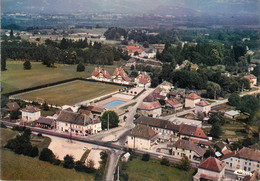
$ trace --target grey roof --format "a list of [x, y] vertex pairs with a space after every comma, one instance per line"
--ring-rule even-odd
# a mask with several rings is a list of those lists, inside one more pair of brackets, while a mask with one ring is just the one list
[[146, 139], [150, 139], [149, 140], [156, 136], [157, 133], [150, 127], [146, 125], [139, 125], [139, 124], [135, 126], [135, 129], [134, 127], [130, 135], [131, 136], [133, 136]]
[[174, 143], [175, 144], [173, 144], [169, 146], [180, 148], [182, 149], [189, 150], [196, 152], [199, 156], [203, 156], [205, 152], [205, 150], [204, 150], [200, 147], [196, 145], [196, 144], [191, 141], [179, 139], [179, 140]]
[[65, 122], [73, 124], [82, 125], [84, 126], [90, 124], [91, 120], [90, 117], [86, 116], [87, 115], [77, 113], [71, 112], [64, 110], [62, 111], [61, 112], [56, 120], [61, 122]]
[[235, 116], [240, 114], [238, 111], [233, 110], [225, 112], [225, 114], [227, 114], [231, 116]]
[[55, 120], [50, 118], [42, 117], [40, 117], [37, 121], [37, 123], [45, 124], [50, 125], [54, 125]]

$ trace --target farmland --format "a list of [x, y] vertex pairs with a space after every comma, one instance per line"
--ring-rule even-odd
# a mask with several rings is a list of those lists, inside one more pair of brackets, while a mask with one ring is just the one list
[[116, 91], [121, 88], [120, 86], [102, 83], [95, 82], [91, 82], [85, 81], [78, 80], [70, 82], [50, 87], [36, 90], [20, 94], [13, 96], [15, 98], [28, 100], [35, 101], [40, 98], [42, 101], [42, 99], [49, 104], [58, 105], [63, 105], [67, 104], [70, 105], [86, 100], [90, 99], [110, 93]]

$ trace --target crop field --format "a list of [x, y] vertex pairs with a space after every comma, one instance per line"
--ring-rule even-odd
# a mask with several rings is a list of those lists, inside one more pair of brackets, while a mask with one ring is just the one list
[[[50, 83], [54, 83], [59, 81], [66, 80], [73, 78], [82, 77], [90, 77], [94, 69], [98, 65], [85, 65], [85, 72], [76, 72], [76, 65], [55, 64], [56, 68], [49, 68], [44, 65], [40, 62], [31, 62], [32, 66], [31, 70], [23, 70], [23, 61], [12, 61], [8, 60], [7, 63], [7, 70], [1, 72], [1, 88], [3, 94], [25, 89], [38, 86], [43, 85]], [[122, 64], [122, 62], [116, 62], [116, 65], [106, 66], [103, 67], [111, 74], [113, 73], [114, 69]]]
[[75, 81], [74, 81], [58, 85], [46, 88], [44, 88], [12, 96], [15, 97], [13, 98], [35, 101], [44, 99], [43, 100], [43, 101], [49, 103], [47, 104], [60, 105], [58, 106], [69, 104], [67, 105], [72, 105], [79, 102], [90, 99], [110, 93], [111, 93], [118, 90], [123, 87], [120, 86], [102, 83], [97, 82], [93, 82], [77, 80]]

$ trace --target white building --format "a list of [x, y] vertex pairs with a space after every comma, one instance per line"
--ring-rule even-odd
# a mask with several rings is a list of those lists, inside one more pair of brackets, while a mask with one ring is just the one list
[[94, 134], [99, 132], [102, 130], [101, 123], [99, 119], [100, 118], [92, 119], [88, 116], [84, 114], [76, 113], [63, 110], [61, 112], [56, 120], [56, 128], [58, 131], [65, 132], [69, 132], [73, 133], [77, 135], [81, 135]]
[[156, 102], [145, 103], [144, 102], [140, 108], [139, 108], [142, 114], [147, 116], [152, 115], [152, 117], [159, 117], [162, 113], [162, 108], [160, 103], [158, 102], [160, 101], [154, 101]]
[[139, 72], [139, 74], [135, 79], [135, 84], [136, 82], [138, 87], [143, 87], [147, 88], [151, 86], [151, 78], [149, 74], [146, 73], [148, 72]]
[[109, 73], [105, 70], [99, 67], [98, 68], [96, 67], [92, 73], [92, 74], [91, 78], [95, 80], [101, 81], [105, 81], [107, 82], [111, 81], [111, 77]]
[[233, 110], [229, 111], [228, 111], [224, 113], [224, 116], [228, 118], [233, 119], [240, 115], [241, 114], [237, 111]]
[[202, 148], [198, 146], [194, 143], [192, 141], [180, 139], [179, 140], [174, 143], [175, 144], [168, 145], [168, 148], [171, 148], [172, 152], [171, 154], [176, 158], [178, 159], [182, 159], [184, 156], [188, 157], [189, 160], [194, 161], [198, 161], [202, 159], [205, 152]]
[[21, 110], [22, 114], [22, 120], [25, 121], [33, 121], [38, 120], [41, 115], [41, 112], [39, 108], [32, 106], [25, 106], [27, 107]]
[[200, 102], [201, 97], [194, 93], [189, 94], [187, 97], [186, 95], [185, 102], [185, 107], [188, 108], [194, 108], [196, 103]]
[[124, 70], [120, 67], [118, 68], [116, 68], [113, 74], [112, 78], [113, 82], [121, 84], [128, 84], [126, 85], [130, 84], [131, 79], [130, 79]]
[[205, 113], [203, 114], [207, 115], [211, 109], [211, 104], [206, 101], [201, 101], [197, 103], [195, 103], [195, 113]]
[[208, 158], [199, 164], [201, 165], [198, 166], [198, 170], [195, 176], [193, 176], [193, 181], [199, 181], [202, 179], [216, 181], [220, 181], [225, 179], [225, 163], [213, 157], [210, 157]]
[[128, 137], [128, 146], [129, 148], [138, 149], [144, 149], [149, 150], [153, 144], [156, 140], [156, 136], [157, 134], [153, 129], [148, 126], [144, 125], [136, 125], [133, 129], [131, 133]]
[[222, 159], [226, 164], [226, 169], [234, 171], [240, 169], [251, 172], [251, 171], [255, 171], [260, 172], [260, 150], [244, 147], [238, 151], [233, 152], [230, 154], [224, 155]]
[[244, 78], [248, 80], [250, 83], [250, 87], [251, 87], [257, 84], [257, 77], [256, 76], [252, 74], [247, 74], [249, 75], [245, 75]]

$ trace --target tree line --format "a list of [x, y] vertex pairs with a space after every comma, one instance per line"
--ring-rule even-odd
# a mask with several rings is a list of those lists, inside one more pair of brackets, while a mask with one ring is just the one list
[[2, 70], [6, 70], [6, 59], [10, 58], [15, 60], [18, 59], [26, 60], [41, 61], [45, 65], [49, 67], [53, 66], [55, 62], [56, 63], [73, 64], [78, 64], [79, 62], [92, 64], [107, 65], [112, 65], [114, 61], [119, 61], [120, 59], [129, 60], [128, 53], [120, 48], [113, 47], [96, 42], [87, 42], [87, 39], [74, 42], [70, 40], [64, 38], [59, 42], [57, 42], [47, 39], [44, 44], [38, 44], [23, 40], [21, 41], [11, 40], [13, 41], [3, 41], [1, 51], [1, 64]]

